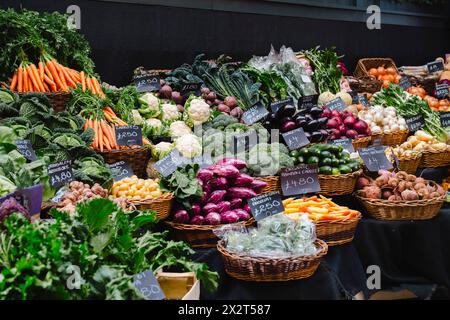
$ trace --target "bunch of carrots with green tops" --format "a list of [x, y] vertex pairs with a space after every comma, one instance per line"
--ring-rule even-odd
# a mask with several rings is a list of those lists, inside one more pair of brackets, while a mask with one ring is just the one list
[[98, 81], [95, 77], [86, 75], [84, 71], [78, 71], [64, 66], [58, 63], [55, 59], [45, 53], [41, 58], [37, 66], [33, 63], [26, 62], [22, 62], [14, 74], [11, 81], [10, 89], [19, 93], [30, 92], [41, 92], [45, 93], [60, 92], [68, 92], [72, 88], [76, 88], [79, 84], [84, 92], [88, 90], [104, 99], [105, 95]]

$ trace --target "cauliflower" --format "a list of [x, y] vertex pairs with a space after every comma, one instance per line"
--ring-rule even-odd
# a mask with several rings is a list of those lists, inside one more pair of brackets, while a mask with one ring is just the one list
[[202, 151], [201, 143], [199, 138], [193, 134], [188, 134], [180, 137], [176, 139], [174, 143], [175, 147], [181, 154], [183, 156], [187, 158], [192, 158], [201, 155]]
[[157, 136], [162, 135], [162, 133], [164, 129], [163, 123], [158, 119], [154, 118], [150, 118], [150, 119], [145, 120], [143, 130], [144, 134], [148, 136]]
[[166, 142], [160, 142], [152, 147], [152, 155], [155, 159], [159, 160], [163, 158], [167, 155], [173, 150], [174, 146], [172, 143]]
[[173, 104], [169, 103], [163, 103], [161, 107], [162, 111], [162, 115], [161, 119], [164, 121], [170, 121], [177, 120], [181, 117], [181, 113], [178, 110], [177, 106]]
[[159, 99], [153, 94], [151, 93], [146, 93], [141, 96], [138, 99], [141, 104], [141, 109], [140, 107], [139, 111], [143, 117], [144, 116], [145, 118], [149, 118], [158, 116], [161, 112]]
[[185, 110], [183, 115], [183, 119], [191, 126], [200, 125], [208, 121], [210, 117], [211, 112], [210, 107], [203, 99], [195, 96], [191, 96], [187, 101], [185, 105]]
[[192, 134], [192, 130], [187, 126], [185, 122], [181, 121], [175, 121], [169, 125], [169, 135], [172, 137], [179, 137], [185, 135]]

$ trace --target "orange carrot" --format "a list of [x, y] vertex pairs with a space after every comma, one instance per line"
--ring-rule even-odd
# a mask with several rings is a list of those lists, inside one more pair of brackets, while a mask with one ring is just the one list
[[82, 90], [83, 92], [86, 91], [86, 84], [84, 71], [81, 71], [80, 74], [81, 80]]
[[45, 92], [51, 92], [52, 91], [48, 85], [46, 85], [48, 84], [44, 82], [43, 84]]
[[60, 78], [61, 82], [63, 86], [63, 90], [66, 91], [70, 90], [68, 88], [68, 87], [65, 77], [61, 69], [56, 65], [56, 69]]
[[86, 77], [86, 83], [87, 89], [93, 93], [94, 93], [91, 82], [89, 77]]
[[[37, 78], [36, 80], [35, 75], [31, 66], [30, 64], [27, 69], [27, 73], [32, 83], [32, 85], [35, 89], [38, 92], [42, 92], [37, 82]], [[32, 91], [31, 89], [30, 91]]]
[[[34, 90], [32, 81], [30, 77], [28, 77], [28, 86], [29, 92], [34, 92], [37, 90]], [[28, 74], [29, 76], [29, 71]]]
[[11, 86], [10, 87], [11, 91], [15, 91], [14, 90], [17, 84], [18, 74], [18, 72], [15, 72], [13, 78], [11, 82]]
[[64, 87], [62, 83], [58, 73], [54, 65], [52, 60], [49, 60], [46, 65], [48, 68], [52, 76], [52, 81], [53, 79], [56, 84], [58, 89], [64, 90]]
[[55, 86], [55, 84], [45, 73], [44, 76], [44, 82], [48, 83], [50, 86]]
[[96, 88], [96, 90], [100, 97], [104, 98], [104, 94], [102, 89], [97, 79], [98, 78], [93, 77], [92, 80], [93, 83]]
[[18, 71], [17, 84], [18, 92], [23, 92], [23, 70], [21, 66], [19, 66]]
[[50, 80], [55, 81], [50, 70], [47, 65], [44, 65], [45, 76], [46, 74], [47, 76]]
[[44, 81], [44, 74], [45, 70], [44, 69], [44, 65], [41, 60], [38, 64], [39, 72], [39, 76], [42, 82]]
[[30, 68], [33, 75], [36, 83], [35, 85], [41, 92], [45, 92], [45, 89], [40, 79], [39, 72], [34, 64], [31, 64]]
[[28, 88], [28, 78], [27, 71], [24, 67], [23, 72], [23, 92], [27, 92], [29, 91]]
[[111, 150], [112, 148], [108, 139], [104, 136], [103, 139], [104, 144], [107, 150]]
[[99, 138], [98, 136], [99, 146], [100, 152], [103, 152], [103, 131], [100, 124], [101, 122], [99, 119], [98, 124], [98, 128]]
[[74, 80], [73, 80], [71, 76], [67, 71], [65, 67], [61, 65], [59, 65], [60, 69], [62, 72], [63, 73], [68, 85], [74, 88], [76, 88], [76, 84]]

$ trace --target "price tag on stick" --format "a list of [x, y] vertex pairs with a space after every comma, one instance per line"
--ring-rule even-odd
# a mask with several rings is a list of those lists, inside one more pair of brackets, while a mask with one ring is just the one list
[[405, 76], [400, 79], [399, 86], [404, 90], [406, 90], [412, 86], [412, 85], [408, 77]]
[[129, 163], [124, 161], [120, 161], [113, 164], [110, 164], [109, 167], [111, 170], [113, 174], [114, 178], [115, 181], [119, 181], [127, 177], [130, 177], [134, 175], [134, 173]]
[[73, 181], [73, 174], [71, 166], [71, 160], [67, 160], [61, 162], [50, 164], [47, 168], [49, 176], [50, 184], [52, 187], [56, 189], [60, 187]]
[[267, 116], [269, 112], [266, 108], [262, 103], [263, 102], [258, 102], [252, 106], [245, 111], [242, 116], [242, 118], [245, 123], [245, 124], [250, 125], [262, 119]]
[[441, 112], [439, 113], [440, 117], [441, 126], [444, 127], [450, 127], [450, 112]]
[[444, 69], [444, 65], [442, 61], [432, 61], [434, 62], [427, 63], [427, 67], [428, 71], [430, 74], [436, 72], [443, 71]]
[[370, 172], [376, 172], [381, 169], [385, 170], [389, 170], [394, 167], [385, 154], [386, 146], [374, 146], [376, 147], [363, 148], [358, 150], [358, 152], [363, 161], [364, 161], [365, 165]]
[[187, 96], [192, 93], [197, 96], [200, 96], [201, 94], [201, 83], [195, 83], [191, 82], [193, 83], [187, 83], [183, 85], [180, 91], [180, 94], [183, 96]]
[[138, 92], [148, 92], [159, 91], [161, 87], [160, 82], [160, 77], [156, 75], [145, 74], [143, 75], [138, 75], [133, 78], [135, 85]]
[[154, 169], [158, 171], [161, 175], [165, 177], [175, 172], [178, 167], [182, 162], [182, 158], [178, 151], [177, 150], [173, 150], [165, 157], [154, 164]]
[[117, 144], [120, 146], [133, 146], [135, 145], [142, 146], [142, 131], [140, 127], [138, 126], [115, 126], [115, 132]]
[[330, 142], [331, 144], [340, 145], [342, 146], [344, 150], [346, 150], [351, 153], [355, 151], [354, 147], [353, 146], [352, 140], [348, 138], [341, 138], [343, 139], [339, 139], [331, 140]]
[[318, 169], [316, 165], [303, 164], [296, 166], [282, 169], [280, 176], [282, 190], [283, 196], [301, 195], [302, 194], [314, 193], [320, 191], [320, 186], [318, 176]]
[[298, 128], [282, 134], [282, 136], [287, 145], [290, 151], [291, 150], [295, 150], [309, 144], [310, 142], [306, 136], [304, 132], [303, 128]]
[[309, 96], [304, 96], [299, 98], [298, 103], [299, 109], [310, 109], [317, 105], [318, 97], [318, 95], [311, 95]]
[[16, 140], [15, 142], [17, 149], [26, 159], [30, 161], [34, 161], [37, 160], [37, 157], [35, 153], [31, 144], [30, 140]]
[[450, 93], [449, 85], [446, 83], [442, 83], [440, 84], [436, 84], [435, 89], [436, 87], [436, 97], [440, 99], [445, 99]]
[[346, 105], [343, 100], [339, 97], [332, 100], [328, 103], [326, 105], [330, 110], [334, 110], [343, 111], [346, 107]]
[[256, 221], [259, 221], [265, 218], [279, 213], [284, 212], [284, 208], [281, 197], [280, 193], [276, 192], [265, 193], [257, 196], [248, 200], [248, 203], [251, 209], [252, 214]]
[[425, 122], [423, 116], [421, 115], [416, 115], [418, 116], [408, 117], [410, 118], [405, 117], [405, 120], [409, 131], [413, 133], [419, 130], [425, 126]]
[[163, 300], [166, 298], [164, 293], [160, 286], [158, 281], [151, 270], [148, 270], [141, 273], [134, 275], [133, 279], [133, 283], [135, 287], [136, 287], [146, 300]]

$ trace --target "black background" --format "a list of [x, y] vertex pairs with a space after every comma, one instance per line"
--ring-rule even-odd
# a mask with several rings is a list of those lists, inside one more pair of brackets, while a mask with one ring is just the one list
[[81, 32], [86, 35], [93, 49], [93, 58], [97, 67], [96, 71], [101, 75], [103, 80], [116, 85], [124, 85], [131, 81], [132, 71], [139, 66], [154, 69], [175, 67], [184, 62], [191, 62], [197, 53], [206, 52], [211, 59], [222, 53], [227, 53], [237, 59], [246, 60], [254, 54], [263, 55], [267, 54], [272, 43], [277, 49], [284, 44], [298, 50], [320, 45], [324, 47], [336, 46], [339, 54], [345, 54], [344, 60], [352, 72], [358, 59], [364, 57], [393, 57], [398, 65], [422, 65], [446, 53], [450, 53], [450, 46], [448, 42], [449, 29], [409, 27], [382, 24], [381, 30], [368, 30], [365, 23], [301, 18], [182, 8], [81, 0], [21, 0], [0, 0], [2, 7], [21, 7], [41, 11], [56, 11], [65, 12], [68, 5], [75, 4], [81, 8]]

